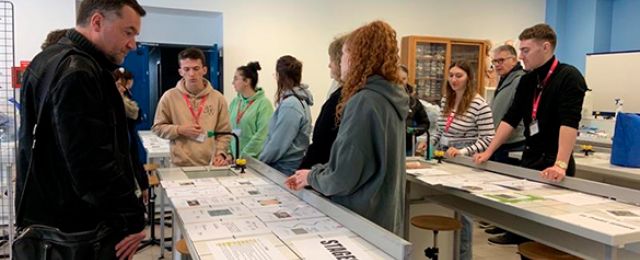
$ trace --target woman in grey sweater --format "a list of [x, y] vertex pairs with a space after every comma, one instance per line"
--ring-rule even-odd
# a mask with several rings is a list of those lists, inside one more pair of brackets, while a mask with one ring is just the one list
[[343, 55], [341, 59], [341, 77], [343, 81], [342, 98], [337, 107], [336, 115], [340, 123], [338, 134], [331, 151], [329, 163], [315, 166], [310, 170], [300, 170], [286, 181], [289, 188], [297, 190], [309, 185], [314, 189], [329, 197], [335, 202], [341, 204], [386, 229], [402, 236], [404, 221], [405, 166], [405, 120], [407, 116], [409, 98], [400, 83], [398, 68], [399, 57], [395, 31], [385, 22], [375, 21], [356, 30], [349, 37], [343, 47]]

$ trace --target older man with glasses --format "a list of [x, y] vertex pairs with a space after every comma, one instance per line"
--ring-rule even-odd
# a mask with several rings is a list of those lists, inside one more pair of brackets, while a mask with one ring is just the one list
[[[493, 114], [493, 119], [495, 127], [497, 128], [505, 114], [512, 105], [520, 79], [525, 73], [517, 58], [517, 54], [515, 48], [510, 45], [503, 45], [496, 48], [493, 53], [492, 59], [492, 63], [500, 79], [498, 86], [495, 91], [491, 107]], [[525, 138], [523, 134], [524, 130], [524, 126], [521, 122], [518, 126], [512, 133], [507, 141], [492, 155], [491, 160], [514, 165], [519, 165], [521, 161], [509, 157], [509, 152], [514, 151], [523, 151]]]
[[[496, 130], [503, 117], [511, 106], [513, 102], [520, 79], [525, 73], [517, 58], [517, 54], [515, 48], [510, 45], [503, 45], [496, 48], [493, 53], [491, 62], [500, 78], [499, 84], [495, 91], [491, 107], [493, 114], [493, 120]], [[509, 152], [518, 151], [523, 151], [525, 143], [524, 130], [524, 126], [521, 122], [511, 134], [507, 141], [497, 149], [489, 160], [520, 166], [520, 160], [518, 159], [509, 157]], [[490, 242], [498, 244], [511, 244], [521, 242], [521, 238], [498, 227], [491, 227], [484, 230], [490, 234], [495, 234], [506, 233], [501, 235], [489, 238]]]

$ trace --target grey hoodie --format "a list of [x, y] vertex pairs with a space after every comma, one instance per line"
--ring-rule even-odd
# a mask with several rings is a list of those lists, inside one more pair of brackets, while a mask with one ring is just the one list
[[329, 163], [313, 167], [308, 177], [308, 183], [316, 190], [329, 197], [334, 201], [346, 207], [392, 232], [401, 235], [404, 229], [405, 159], [405, 122], [409, 109], [409, 97], [401, 86], [392, 84], [379, 75], [368, 77], [365, 87], [349, 100], [345, 107], [337, 137], [333, 145]]
[[306, 84], [301, 84], [300, 86], [294, 87], [293, 92], [289, 91], [284, 93], [269, 123], [268, 134], [264, 147], [258, 159], [287, 175], [291, 175], [299, 166], [310, 143], [311, 127], [311, 119], [310, 106], [313, 105], [313, 98]]

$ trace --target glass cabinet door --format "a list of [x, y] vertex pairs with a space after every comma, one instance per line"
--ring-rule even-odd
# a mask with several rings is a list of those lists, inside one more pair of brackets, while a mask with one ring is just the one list
[[447, 45], [446, 43], [424, 42], [416, 42], [415, 59], [415, 80], [417, 95], [420, 98], [432, 102], [439, 102], [442, 97], [442, 87], [445, 81], [445, 68]]
[[469, 64], [473, 70], [475, 83], [477, 85], [481, 84], [480, 80], [479, 75], [481, 75], [480, 66], [479, 62], [480, 62], [481, 45], [475, 44], [452, 43], [451, 48], [451, 63], [453, 64], [454, 62], [463, 60], [469, 62]]

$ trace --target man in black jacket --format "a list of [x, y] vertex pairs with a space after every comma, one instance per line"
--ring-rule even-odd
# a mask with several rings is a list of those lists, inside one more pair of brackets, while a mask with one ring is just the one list
[[486, 161], [498, 147], [504, 143], [520, 122], [524, 122], [526, 143], [522, 158], [521, 166], [528, 168], [539, 170], [542, 178], [554, 181], [562, 181], [565, 176], [573, 176], [575, 172], [575, 164], [572, 154], [577, 135], [577, 131], [581, 117], [581, 110], [585, 92], [587, 88], [584, 78], [576, 68], [568, 64], [560, 63], [554, 54], [556, 43], [556, 35], [552, 28], [545, 24], [539, 24], [524, 30], [520, 35], [520, 56], [528, 73], [522, 77], [517, 90], [513, 104], [503, 118], [489, 147], [485, 152], [475, 156], [475, 162], [480, 163]]
[[79, 8], [75, 29], [70, 29], [62, 39], [45, 49], [35, 57], [25, 73], [21, 95], [22, 100], [16, 200], [18, 227], [40, 224], [56, 227], [65, 232], [76, 232], [92, 230], [103, 223], [112, 230], [112, 235], [104, 241], [101, 258], [131, 258], [144, 236], [144, 207], [138, 197], [140, 193], [139, 187], [134, 178], [134, 170], [130, 154], [126, 119], [123, 103], [111, 74], [124, 59], [128, 52], [135, 49], [135, 37], [140, 32], [141, 16], [145, 15], [144, 9], [134, 0], [84, 0]]

